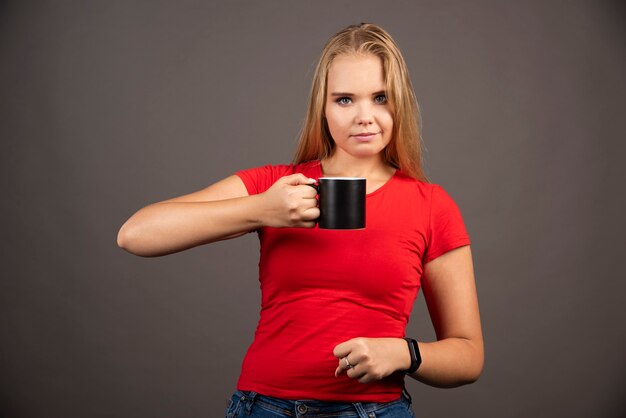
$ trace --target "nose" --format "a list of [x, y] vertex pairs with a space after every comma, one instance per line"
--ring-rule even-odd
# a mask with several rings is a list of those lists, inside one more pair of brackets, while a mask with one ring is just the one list
[[371, 125], [373, 122], [373, 114], [372, 110], [370, 106], [366, 104], [361, 104], [358, 108], [356, 116], [356, 123], [359, 125]]

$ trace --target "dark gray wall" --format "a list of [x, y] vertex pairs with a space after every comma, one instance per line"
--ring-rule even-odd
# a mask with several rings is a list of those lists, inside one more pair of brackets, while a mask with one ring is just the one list
[[[419, 417], [614, 417], [626, 415], [622, 380], [626, 373], [624, 234], [624, 111], [626, 107], [626, 16], [622, 2], [598, 1], [316, 1], [210, 2], [209, 1], [4, 1], [0, 6], [0, 114], [2, 219], [0, 303], [0, 415], [7, 417], [219, 417], [235, 385], [241, 359], [253, 335], [259, 302], [256, 271], [258, 245], [255, 234], [154, 260], [134, 257], [117, 248], [114, 237], [123, 221], [142, 205], [204, 187], [240, 168], [290, 161], [303, 115], [314, 63], [326, 39], [348, 24], [371, 20], [387, 28], [403, 49], [423, 112], [428, 174], [451, 193], [463, 211], [472, 239], [486, 345], [486, 368], [477, 384], [453, 390], [434, 389], [412, 382], [408, 385]], [[421, 295], [408, 332], [421, 339], [434, 338]]]

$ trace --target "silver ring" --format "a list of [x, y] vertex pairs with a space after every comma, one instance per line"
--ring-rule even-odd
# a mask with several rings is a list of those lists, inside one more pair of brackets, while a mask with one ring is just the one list
[[344, 358], [346, 365], [347, 368], [350, 369], [354, 367], [352, 364], [351, 365], [347, 357], [347, 356], [345, 357]]

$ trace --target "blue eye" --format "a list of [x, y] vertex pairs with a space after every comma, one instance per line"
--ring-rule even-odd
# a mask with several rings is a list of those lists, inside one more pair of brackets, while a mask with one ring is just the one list
[[342, 105], [346, 105], [351, 103], [351, 99], [348, 97], [341, 97], [336, 100], [337, 103]]
[[380, 94], [382, 95], [377, 95], [374, 99], [374, 101], [378, 104], [383, 104], [387, 103], [387, 100], [386, 95]]

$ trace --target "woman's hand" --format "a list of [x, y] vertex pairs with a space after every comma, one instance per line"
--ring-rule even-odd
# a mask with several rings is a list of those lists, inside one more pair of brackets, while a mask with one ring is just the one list
[[361, 383], [367, 383], [385, 378], [395, 372], [409, 369], [411, 362], [407, 341], [401, 338], [354, 338], [336, 346], [333, 351], [333, 355], [339, 359], [335, 375], [338, 376], [345, 371], [349, 378], [357, 379]]
[[261, 221], [263, 225], [273, 227], [298, 227], [313, 228], [316, 224], [315, 220], [319, 217], [320, 213], [316, 198], [317, 192], [315, 188], [310, 186], [316, 181], [301, 174], [295, 174], [283, 177], [277, 181], [265, 192], [260, 195], [263, 200], [261, 215]]
[[[422, 364], [412, 376], [422, 382], [437, 387], [455, 387], [476, 381], [482, 372], [484, 357], [484, 349], [473, 270], [470, 247], [464, 246], [448, 252], [426, 264], [422, 284], [424, 294], [437, 337], [437, 342], [419, 343]], [[410, 355], [406, 341], [399, 338], [354, 338], [336, 346], [333, 351], [334, 356], [338, 358], [338, 366], [335, 372], [337, 376], [344, 372], [350, 377], [364, 383], [384, 378], [396, 371], [408, 370], [410, 366]]]

